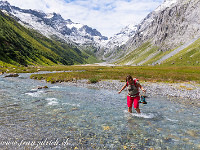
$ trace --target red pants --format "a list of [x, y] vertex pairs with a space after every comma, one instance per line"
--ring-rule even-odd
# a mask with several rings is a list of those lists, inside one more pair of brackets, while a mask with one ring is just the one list
[[127, 96], [127, 105], [128, 107], [132, 107], [133, 101], [134, 103], [134, 108], [139, 108], [139, 104], [140, 96], [133, 97]]

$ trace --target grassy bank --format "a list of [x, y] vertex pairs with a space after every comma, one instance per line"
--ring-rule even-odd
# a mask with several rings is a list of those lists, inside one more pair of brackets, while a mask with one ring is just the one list
[[58, 66], [56, 67], [48, 67], [40, 68], [41, 71], [72, 71], [70, 72], [61, 72], [57, 73], [41, 74], [37, 74], [31, 75], [31, 78], [34, 79], [45, 80], [52, 83], [59, 82], [66, 82], [79, 79], [88, 79], [92, 82], [96, 82], [99, 80], [109, 79], [118, 80], [124, 81], [126, 76], [130, 74], [134, 77], [137, 77], [140, 81], [157, 82], [184, 82], [193, 81], [197, 83], [200, 83], [200, 67], [163, 67], [147, 66], [143, 67], [135, 66], [117, 66], [113, 67], [97, 66]]

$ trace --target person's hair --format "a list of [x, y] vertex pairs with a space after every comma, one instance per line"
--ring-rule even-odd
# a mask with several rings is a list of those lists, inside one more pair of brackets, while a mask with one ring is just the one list
[[133, 80], [132, 76], [128, 75], [126, 78], [126, 82], [131, 79], [132, 80]]

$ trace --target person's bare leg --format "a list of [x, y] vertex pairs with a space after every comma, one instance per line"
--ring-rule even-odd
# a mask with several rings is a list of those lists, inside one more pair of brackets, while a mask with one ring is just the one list
[[132, 113], [132, 107], [128, 107], [128, 112], [131, 113]]
[[139, 108], [135, 108], [135, 110], [136, 110], [139, 115], [140, 113], [140, 109]]

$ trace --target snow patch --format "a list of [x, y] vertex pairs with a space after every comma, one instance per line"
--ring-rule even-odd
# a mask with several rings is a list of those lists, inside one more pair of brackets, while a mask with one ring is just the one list
[[72, 29], [73, 27], [79, 29], [83, 27], [83, 25], [81, 24], [76, 23], [78, 24], [69, 24], [65, 25], [69, 28]]
[[[116, 34], [112, 37], [106, 42], [103, 42], [102, 45], [107, 48], [111, 49], [115, 47], [120, 46], [126, 43], [130, 38], [131, 37], [134, 35], [137, 29], [137, 25], [133, 24], [129, 24], [129, 25], [123, 28], [120, 32]], [[109, 54], [109, 51], [108, 52]]]
[[171, 6], [172, 5], [178, 1], [176, 0], [166, 0], [154, 11], [156, 12], [161, 11], [166, 8]]
[[53, 14], [53, 13], [49, 13], [49, 15], [48, 13], [46, 17], [43, 18], [51, 19], [54, 15]]

